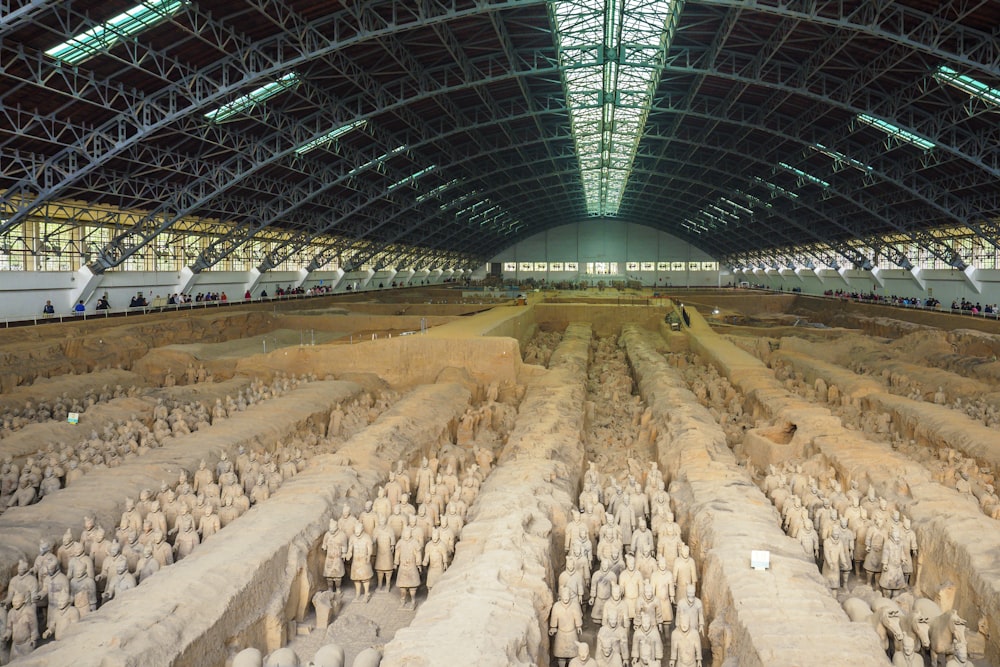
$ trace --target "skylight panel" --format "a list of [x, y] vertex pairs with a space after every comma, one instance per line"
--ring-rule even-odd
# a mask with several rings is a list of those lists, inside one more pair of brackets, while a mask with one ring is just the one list
[[295, 149], [296, 155], [303, 155], [313, 150], [327, 145], [333, 141], [355, 129], [365, 126], [367, 122], [364, 118], [338, 127], [333, 130], [302, 145]]
[[952, 86], [982, 101], [995, 106], [1000, 106], [1000, 89], [993, 88], [974, 78], [959, 73], [955, 70], [945, 65], [941, 65], [935, 71], [933, 75], [936, 80]]
[[861, 122], [880, 130], [890, 136], [911, 144], [925, 150], [932, 150], [936, 145], [932, 142], [917, 135], [888, 122], [867, 114], [858, 114], [857, 119]]
[[116, 16], [45, 51], [46, 55], [70, 65], [77, 65], [135, 35], [169, 19], [184, 6], [183, 0], [148, 0]]
[[804, 181], [827, 188], [831, 185], [828, 182], [805, 172], [785, 162], [779, 162], [780, 167], [794, 174]]
[[212, 122], [218, 123], [250, 110], [256, 106], [290, 88], [294, 87], [299, 81], [298, 73], [290, 72], [277, 80], [264, 85], [204, 115], [208, 119]]
[[833, 149], [827, 147], [820, 143], [816, 143], [810, 147], [814, 150], [830, 157], [840, 164], [844, 164], [864, 173], [871, 173], [874, 168], [862, 162]]
[[390, 192], [406, 185], [414, 183], [417, 180], [422, 176], [436, 169], [436, 165], [432, 165], [427, 167], [390, 185], [387, 190]]
[[683, 2], [673, 0], [556, 0], [552, 6], [564, 86], [588, 214], [616, 216], [625, 189], [672, 34], [672, 28]]

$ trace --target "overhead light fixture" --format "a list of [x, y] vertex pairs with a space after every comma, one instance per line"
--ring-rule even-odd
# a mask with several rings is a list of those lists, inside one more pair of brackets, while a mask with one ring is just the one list
[[752, 177], [753, 182], [763, 185], [769, 189], [773, 196], [777, 196], [779, 194], [783, 195], [791, 199], [798, 199], [799, 195], [759, 177]]
[[432, 165], [427, 167], [388, 186], [387, 191], [390, 192], [405, 185], [411, 184], [424, 175], [436, 169], [436, 165]]
[[553, 20], [556, 30], [559, 61], [588, 214], [598, 216], [612, 216], [617, 214], [663, 65], [683, 2], [679, 0], [557, 0], [551, 4]]
[[299, 75], [293, 71], [286, 74], [277, 80], [264, 85], [212, 111], [205, 113], [204, 117], [210, 121], [216, 123], [222, 122], [242, 113], [249, 111], [256, 106], [290, 88], [294, 87], [299, 81]]
[[46, 55], [70, 65], [76, 65], [102, 52], [135, 35], [169, 19], [186, 4], [181, 0], [147, 0], [116, 16], [45, 51]]
[[295, 149], [296, 155], [303, 155], [313, 150], [327, 145], [351, 131], [366, 126], [367, 119], [361, 119], [341, 126], [325, 134], [310, 141]]
[[893, 124], [870, 115], [861, 113], [856, 118], [861, 122], [877, 129], [892, 137], [913, 145], [924, 150], [930, 150], [935, 148], [936, 144], [913, 133], [903, 129]]
[[814, 150], [834, 159], [838, 163], [846, 165], [865, 173], [871, 173], [874, 168], [860, 161], [850, 157], [840, 152], [827, 147], [819, 143], [809, 146]]
[[1000, 106], [1000, 89], [993, 88], [982, 82], [969, 76], [961, 74], [955, 70], [945, 65], [941, 65], [933, 72], [933, 77], [937, 80], [952, 86], [966, 93], [979, 100], [994, 106]]
[[831, 185], [826, 181], [805, 172], [785, 162], [778, 162], [780, 167], [798, 176], [802, 181], [811, 183], [827, 189]]

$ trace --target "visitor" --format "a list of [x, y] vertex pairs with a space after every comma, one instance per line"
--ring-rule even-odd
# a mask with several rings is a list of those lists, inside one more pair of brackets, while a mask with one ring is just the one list
[[74, 308], [74, 312], [79, 315], [83, 315], [86, 309], [83, 300], [79, 300], [77, 304], [76, 304]]
[[98, 301], [96, 305], [96, 310], [108, 310], [110, 307], [109, 300], [108, 302], [107, 298], [102, 296]]
[[260, 296], [261, 300], [268, 298], [268, 294], [266, 290], [267, 289], [263, 289]]
[[227, 296], [225, 292], [222, 292], [220, 296], [220, 301], [225, 302], [227, 302]]
[[247, 301], [251, 300], [252, 296], [250, 290], [248, 290], [250, 289], [246, 290], [244, 296], [244, 300], [248, 300]]
[[55, 311], [53, 306], [50, 300], [47, 300], [43, 308], [43, 314], [45, 317], [49, 317], [53, 315]]

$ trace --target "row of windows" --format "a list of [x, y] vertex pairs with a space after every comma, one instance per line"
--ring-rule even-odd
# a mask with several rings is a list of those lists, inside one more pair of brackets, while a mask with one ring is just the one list
[[[699, 262], [654, 262], [650, 261], [636, 262], [624, 262], [625, 272], [652, 271], [717, 271], [719, 267], [718, 262], [713, 261]], [[579, 272], [579, 262], [505, 262], [502, 269], [506, 272], [543, 272], [547, 271], [556, 272]], [[583, 265], [585, 273], [593, 275], [619, 275], [622, 263], [616, 262], [590, 262]]]

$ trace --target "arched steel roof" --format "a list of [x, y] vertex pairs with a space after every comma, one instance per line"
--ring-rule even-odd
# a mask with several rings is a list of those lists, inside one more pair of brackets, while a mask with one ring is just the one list
[[[168, 19], [72, 65], [44, 52], [134, 6], [121, 0], [1, 0], [0, 16], [0, 234], [11, 232], [47, 203], [73, 199], [146, 212], [137, 225], [119, 229], [91, 264], [96, 271], [112, 268], [190, 215], [235, 222], [191, 263], [197, 271], [209, 267], [254, 237], [276, 229], [291, 233], [261, 266], [266, 269], [328, 237], [312, 268], [338, 256], [346, 265], [399, 261], [418, 264], [440, 251], [478, 263], [538, 231], [581, 220], [588, 216], [552, 3], [539, 0], [379, 0], [333, 3], [317, 0], [226, 0], [182, 3]], [[739, 263], [749, 254], [818, 244], [859, 265], [868, 262], [847, 241], [889, 233], [955, 266], [965, 265], [937, 229], [959, 226], [997, 246], [1000, 208], [1000, 105], [987, 96], [973, 96], [942, 74], [969, 78], [986, 91], [1000, 91], [1000, 3], [983, 1], [781, 0], [691, 0], [673, 5], [677, 20], [661, 53], [649, 107], [616, 217], [671, 233], [728, 262]], [[205, 114], [289, 75], [295, 85], [222, 123]], [[862, 121], [869, 116], [913, 134], [934, 147], [922, 148]], [[301, 150], [339, 127], [341, 135], [307, 152]], [[606, 0], [606, 5], [628, 8], [645, 0]], [[597, 58], [625, 58], [611, 49]]]

